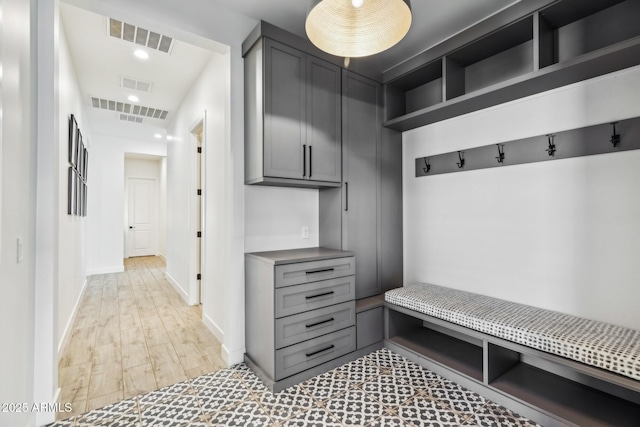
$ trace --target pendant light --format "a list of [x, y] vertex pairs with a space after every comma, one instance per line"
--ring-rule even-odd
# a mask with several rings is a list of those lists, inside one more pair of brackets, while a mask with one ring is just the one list
[[368, 56], [381, 52], [397, 44], [406, 34], [411, 26], [412, 18], [410, 0], [311, 0], [305, 26], [307, 35], [312, 43], [320, 49], [328, 53], [346, 58]]

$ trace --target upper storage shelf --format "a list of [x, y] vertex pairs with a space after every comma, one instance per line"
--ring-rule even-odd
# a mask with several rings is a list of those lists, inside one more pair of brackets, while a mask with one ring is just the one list
[[[560, 0], [540, 9], [512, 19], [485, 35], [458, 46], [450, 42], [445, 46], [435, 46], [432, 51], [441, 52], [439, 57], [426, 56], [423, 65], [412, 61], [413, 69], [406, 70], [408, 64], [403, 64], [385, 73], [385, 126], [400, 131], [404, 131], [612, 72], [640, 64], [640, 4], [640, 0]], [[466, 31], [477, 35], [485, 24], [481, 23]]]

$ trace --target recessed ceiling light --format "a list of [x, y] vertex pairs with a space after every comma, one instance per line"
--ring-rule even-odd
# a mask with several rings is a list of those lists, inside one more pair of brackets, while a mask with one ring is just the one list
[[162, 138], [162, 135], [158, 133], [157, 132], [154, 136], [155, 138], [160, 139]]
[[147, 59], [149, 58], [149, 54], [144, 50], [142, 49], [138, 49], [134, 51], [134, 55], [139, 58], [142, 59]]
[[167, 140], [171, 141], [172, 139], [173, 141], [173, 137], [171, 135], [167, 135]]
[[131, 102], [139, 102], [139, 98], [138, 97], [134, 95], [129, 95], [127, 99]]

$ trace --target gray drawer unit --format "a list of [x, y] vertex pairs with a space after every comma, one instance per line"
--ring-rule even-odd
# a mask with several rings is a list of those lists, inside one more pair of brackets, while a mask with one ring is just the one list
[[275, 274], [276, 288], [319, 281], [324, 280], [353, 275], [355, 274], [355, 257], [346, 257], [333, 259], [275, 266]]
[[276, 320], [275, 331], [276, 348], [279, 349], [288, 346], [348, 327], [355, 325], [355, 303], [351, 301], [282, 318]]
[[355, 326], [349, 328], [321, 336], [317, 338], [284, 348], [276, 351], [276, 381], [285, 378], [356, 350], [356, 335]]
[[306, 249], [252, 253], [245, 255], [245, 335], [246, 351], [245, 360], [272, 391], [279, 390], [335, 367], [336, 359], [349, 358], [356, 350], [355, 263], [353, 252], [321, 248], [306, 248]]
[[275, 317], [279, 318], [348, 301], [354, 300], [355, 296], [355, 279], [353, 275], [336, 279], [321, 281], [283, 288], [279, 288], [275, 290]]

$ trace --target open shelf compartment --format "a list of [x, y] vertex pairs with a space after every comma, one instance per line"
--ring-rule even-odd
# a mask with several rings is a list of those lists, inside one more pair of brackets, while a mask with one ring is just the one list
[[385, 85], [385, 115], [387, 121], [413, 112], [439, 104], [443, 101], [443, 72], [442, 59], [438, 59], [392, 81]]
[[637, 21], [640, 16], [640, 2], [633, 0], [566, 0], [554, 4], [540, 11], [538, 24], [539, 36], [539, 48], [540, 68], [567, 61], [585, 54], [640, 36], [640, 26]]
[[534, 71], [533, 38], [533, 16], [528, 16], [469, 44], [445, 56], [445, 87], [446, 99], [448, 100], [524, 75]]
[[387, 339], [395, 344], [465, 375], [478, 381], [483, 381], [483, 352], [482, 341], [471, 337], [467, 337], [455, 332], [394, 310], [388, 310], [389, 334]]
[[[553, 414], [572, 423], [583, 426], [599, 425], [623, 427], [640, 425], [640, 405], [637, 394], [631, 393], [627, 390], [586, 377], [568, 367], [542, 360], [534, 356], [521, 353], [488, 342], [488, 365], [487, 374], [489, 386], [518, 399], [524, 403]], [[599, 386], [607, 388], [607, 393], [594, 387]]]

